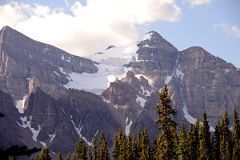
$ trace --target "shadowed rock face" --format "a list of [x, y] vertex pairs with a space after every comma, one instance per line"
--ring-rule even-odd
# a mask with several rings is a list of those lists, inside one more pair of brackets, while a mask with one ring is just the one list
[[[6, 116], [0, 119], [0, 135], [5, 138], [1, 146], [8, 146], [14, 144], [25, 144], [29, 146], [40, 146], [48, 145], [52, 151], [65, 153], [74, 149], [76, 140], [80, 137], [83, 137], [86, 143], [90, 144], [93, 137], [102, 130], [106, 133], [107, 140], [110, 146], [112, 145], [113, 137], [120, 127], [128, 135], [141, 130], [146, 127], [151, 137], [157, 136], [158, 132], [156, 109], [158, 103], [159, 97], [158, 93], [165, 83], [169, 85], [172, 105], [178, 112], [177, 122], [184, 121], [190, 123], [194, 123], [196, 119], [201, 119], [203, 112], [207, 112], [210, 123], [213, 126], [218, 118], [224, 111], [228, 111], [230, 115], [234, 106], [240, 109], [240, 72], [237, 68], [221, 59], [212, 55], [200, 47], [192, 47], [182, 51], [179, 51], [171, 44], [156, 32], [152, 31], [148, 33], [142, 40], [137, 43], [138, 49], [136, 52], [137, 56], [135, 60], [118, 63], [129, 70], [126, 74], [124, 78], [118, 79], [113, 82], [104, 90], [100, 96], [88, 92], [71, 89], [67, 90], [65, 86], [71, 79], [68, 74], [74, 72], [80, 74], [84, 72], [89, 73], [88, 76], [95, 73], [99, 70], [92, 60], [74, 56], [50, 45], [35, 41], [8, 27], [4, 27], [0, 32], [0, 112], [3, 112]], [[16, 104], [24, 102], [25, 110], [23, 114], [17, 113]], [[110, 46], [107, 53], [111, 54], [110, 50], [116, 47]], [[104, 59], [104, 63], [110, 61], [113, 63], [112, 59]], [[114, 62], [120, 61], [116, 58]], [[25, 96], [24, 100], [20, 101]]]
[[18, 126], [16, 122], [20, 117], [11, 97], [11, 96], [6, 93], [5, 93], [0, 90], [0, 112], [6, 116], [0, 118], [0, 135], [1, 139], [0, 144], [1, 147], [7, 148], [13, 145], [21, 145], [23, 144], [20, 139], [21, 139], [21, 136], [18, 131]]
[[[121, 126], [118, 121], [117, 116], [113, 108], [104, 102], [102, 98], [91, 93], [75, 90], [67, 90], [61, 98], [57, 100], [37, 88], [35, 92], [30, 95], [28, 106], [24, 114], [19, 115], [13, 105], [12, 107], [15, 111], [15, 118], [11, 118], [13, 121], [5, 123], [10, 125], [11, 129], [15, 131], [11, 134], [18, 133], [18, 137], [16, 135], [10, 138], [16, 141], [7, 142], [17, 142], [19, 137], [22, 137], [21, 141], [29, 146], [36, 146], [40, 147], [48, 145], [52, 152], [60, 152], [64, 154], [74, 151], [77, 140], [82, 137], [86, 143], [90, 145], [93, 137], [98, 135], [102, 131], [106, 134], [107, 140], [110, 146], [113, 144], [112, 138]], [[7, 116], [14, 113], [6, 113]], [[18, 119], [17, 123], [13, 120]]]

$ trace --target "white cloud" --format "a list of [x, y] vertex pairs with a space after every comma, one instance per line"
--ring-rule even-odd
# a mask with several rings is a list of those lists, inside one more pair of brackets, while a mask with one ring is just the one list
[[240, 38], [240, 26], [234, 25], [230, 25], [226, 23], [218, 23], [220, 24], [215, 24], [215, 28], [219, 28], [220, 29], [228, 36], [234, 37], [236, 38]]
[[191, 6], [197, 6], [206, 5], [210, 4], [213, 0], [184, 0], [187, 1], [189, 3], [190, 3]]
[[137, 41], [139, 34], [139, 27], [161, 21], [167, 21], [174, 22], [179, 20], [181, 16], [181, 11], [174, 0], [100, 0], [87, 0], [86, 6], [77, 1], [70, 6], [70, 13], [66, 13], [61, 9], [51, 9], [47, 6], [39, 5], [35, 4], [33, 5], [17, 2], [13, 2], [0, 6], [0, 27], [8, 25], [37, 40], [52, 44], [72, 53], [82, 56], [86, 56], [102, 49], [111, 44], [118, 45], [125, 45]]

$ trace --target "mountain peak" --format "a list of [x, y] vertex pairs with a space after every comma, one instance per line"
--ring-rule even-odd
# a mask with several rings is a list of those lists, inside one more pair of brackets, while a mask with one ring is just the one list
[[146, 33], [143, 37], [138, 43], [137, 45], [140, 49], [141, 47], [154, 48], [159, 48], [166, 51], [171, 52], [176, 52], [177, 50], [174, 46], [162, 37], [158, 32], [154, 31], [150, 31]]
[[147, 32], [142, 38], [141, 41], [149, 40], [154, 39], [162, 39], [162, 36], [158, 33], [155, 31], [151, 31]]
[[6, 41], [10, 41], [18, 39], [18, 40], [22, 41], [27, 39], [32, 40], [32, 39], [23, 34], [16, 30], [8, 26], [4, 26], [0, 31], [0, 42]]
[[2, 35], [4, 33], [8, 33], [19, 32], [17, 31], [12, 28], [8, 26], [5, 26], [1, 28], [3, 29], [0, 30], [0, 35]]

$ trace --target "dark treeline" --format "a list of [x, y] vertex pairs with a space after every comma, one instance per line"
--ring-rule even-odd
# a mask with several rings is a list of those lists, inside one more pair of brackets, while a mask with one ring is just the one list
[[[176, 111], [171, 106], [171, 100], [169, 95], [167, 86], [165, 86], [160, 94], [160, 102], [157, 107], [158, 119], [160, 134], [155, 139], [153, 144], [150, 143], [149, 137], [146, 128], [140, 133], [130, 136], [126, 136], [121, 129], [118, 131], [114, 138], [114, 143], [111, 155], [112, 158], [110, 158], [109, 150], [103, 133], [101, 133], [99, 137], [94, 139], [91, 146], [87, 146], [81, 138], [76, 146], [74, 154], [68, 154], [64, 159], [60, 153], [56, 156], [57, 160], [67, 159], [68, 160], [107, 160], [111, 159], [118, 160], [240, 160], [240, 125], [238, 113], [235, 109], [233, 113], [233, 120], [231, 130], [227, 112], [224, 115], [222, 119], [219, 119], [214, 132], [210, 132], [210, 127], [208, 123], [206, 113], [204, 113], [201, 121], [190, 125], [189, 129], [186, 128], [184, 123], [182, 123], [181, 128], [177, 130], [177, 124], [174, 120], [176, 116]], [[36, 158], [36, 160], [47, 160], [51, 159], [47, 148], [43, 148], [40, 154]]]

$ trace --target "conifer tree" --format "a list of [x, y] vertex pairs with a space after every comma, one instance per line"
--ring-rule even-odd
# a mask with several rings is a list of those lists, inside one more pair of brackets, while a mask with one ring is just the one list
[[132, 160], [133, 159], [133, 155], [132, 142], [132, 141], [130, 134], [127, 138], [126, 147], [126, 160]]
[[56, 160], [63, 160], [61, 153], [58, 153], [56, 157]]
[[81, 137], [79, 141], [77, 144], [76, 148], [75, 149], [74, 156], [74, 160], [87, 160], [87, 148], [85, 144], [85, 143]]
[[102, 131], [100, 134], [99, 145], [98, 156], [98, 160], [108, 160], [110, 159], [109, 156], [108, 148], [104, 133]]
[[71, 160], [71, 156], [69, 152], [66, 157], [66, 160]]
[[213, 156], [215, 160], [220, 160], [220, 154], [221, 156], [220, 152], [220, 148], [221, 136], [221, 127], [220, 120], [218, 120], [218, 122], [216, 126], [215, 125], [215, 130], [213, 140], [213, 147], [214, 151]]
[[199, 155], [199, 122], [197, 121], [195, 125], [191, 124], [190, 127], [190, 129], [189, 129], [187, 137], [189, 146], [189, 155], [190, 159], [198, 159]]
[[126, 159], [127, 157], [127, 142], [126, 137], [121, 129], [120, 128], [115, 136], [114, 140], [113, 153], [112, 151], [113, 155], [113, 156], [115, 160]]
[[163, 160], [161, 159], [168, 160], [172, 160], [177, 159], [177, 142], [176, 125], [177, 125], [174, 119], [176, 116], [176, 110], [174, 110], [171, 106], [171, 100], [168, 91], [167, 85], [165, 85], [161, 93], [160, 94], [160, 104], [157, 108], [158, 117], [158, 121], [161, 134], [157, 140], [157, 145], [155, 157], [156, 160]]
[[140, 144], [141, 148], [140, 156], [139, 160], [149, 160], [150, 158], [150, 146], [149, 137], [147, 131], [147, 129], [145, 128], [142, 133]]
[[93, 146], [93, 160], [97, 160], [98, 154], [98, 148], [97, 144], [96, 137], [94, 137], [92, 142]]
[[50, 157], [48, 148], [42, 148], [41, 152], [40, 153], [36, 158], [36, 160], [51, 160], [51, 157]]
[[88, 160], [93, 160], [92, 149], [91, 145], [88, 149]]
[[211, 147], [212, 149], [211, 142], [211, 134], [209, 130], [210, 128], [208, 124], [206, 112], [205, 114], [204, 112], [203, 117], [203, 124], [200, 128], [200, 146], [199, 150], [200, 154], [200, 160], [211, 160], [212, 156], [212, 155], [211, 151], [212, 153]]
[[114, 143], [113, 141], [114, 145], [113, 143], [113, 149], [112, 153], [114, 160], [117, 160], [119, 156], [119, 152], [120, 148], [119, 146], [120, 146], [118, 139], [118, 132], [114, 137]]
[[240, 124], [238, 112], [237, 113], [236, 108], [234, 108], [233, 119], [234, 117], [233, 122], [233, 155], [232, 159], [235, 160], [239, 160], [240, 158]]
[[138, 134], [136, 134], [134, 135], [133, 146], [133, 160], [138, 160], [140, 157], [141, 148], [140, 144], [141, 136], [139, 132]]
[[188, 139], [186, 131], [185, 125], [186, 124], [182, 123], [182, 127], [179, 134], [178, 149], [178, 159], [181, 160], [191, 160], [190, 155], [190, 151], [189, 146]]
[[222, 121], [221, 134], [220, 151], [221, 155], [221, 159], [232, 159], [232, 149], [231, 134], [229, 128], [229, 123], [228, 114], [226, 111], [224, 114], [224, 117]]

